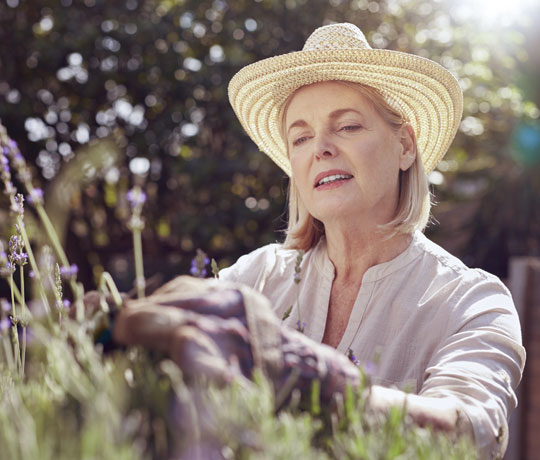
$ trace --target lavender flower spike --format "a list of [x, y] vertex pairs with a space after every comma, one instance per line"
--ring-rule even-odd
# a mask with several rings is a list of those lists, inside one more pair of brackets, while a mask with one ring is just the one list
[[15, 213], [21, 215], [24, 213], [24, 197], [22, 194], [18, 193], [14, 198], [14, 199], [11, 206], [11, 210]]
[[207, 276], [207, 272], [206, 267], [210, 262], [210, 261], [205, 252], [200, 249], [197, 249], [197, 252], [191, 263], [190, 274], [195, 277], [203, 278]]
[[136, 186], [127, 192], [126, 197], [132, 208], [136, 207], [141, 206], [145, 203], [146, 199], [146, 194], [142, 191], [140, 187]]
[[1, 309], [6, 313], [10, 312], [11, 310], [11, 303], [7, 301], [4, 299], [0, 299]]
[[44, 193], [43, 195], [43, 190], [39, 188], [32, 188], [29, 195], [28, 196], [28, 202], [32, 203], [33, 204], [41, 204], [43, 203], [43, 199]]
[[71, 264], [71, 266], [64, 266], [60, 267], [60, 274], [64, 279], [68, 279], [78, 274], [78, 266], [75, 264]]
[[7, 318], [3, 318], [5, 319], [0, 320], [0, 334], [4, 332], [5, 331], [9, 330], [12, 326], [11, 320]]

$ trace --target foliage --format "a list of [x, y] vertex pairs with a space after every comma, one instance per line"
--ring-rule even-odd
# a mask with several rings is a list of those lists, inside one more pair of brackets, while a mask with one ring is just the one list
[[[504, 262], [494, 270], [504, 274], [507, 255], [538, 254], [539, 159], [535, 134], [539, 110], [523, 96], [515, 81], [527, 74], [523, 31], [502, 27], [492, 35], [471, 21], [458, 21], [449, 2], [416, 0], [279, 0], [235, 1], [215, 0], [37, 1], [9, 0], [0, 4], [0, 117], [26, 154], [29, 169], [38, 175], [48, 198], [44, 205], [80, 269], [78, 276], [86, 287], [112, 285], [103, 272], [110, 271], [123, 289], [142, 288], [142, 264], [135, 263], [126, 223], [143, 234], [146, 275], [160, 273], [166, 278], [188, 269], [195, 247], [204, 247], [225, 266], [249, 250], [276, 239], [284, 208], [286, 177], [245, 137], [226, 101], [226, 83], [239, 68], [258, 59], [301, 48], [307, 35], [316, 27], [330, 21], [356, 22], [374, 45], [428, 56], [452, 70], [465, 90], [465, 115], [456, 142], [432, 179], [440, 203], [438, 215], [442, 222], [462, 203], [473, 203], [472, 211], [448, 229], [454, 232], [470, 227], [461, 242], [471, 262], [493, 267], [493, 260]], [[16, 364], [0, 353], [0, 441], [2, 458], [167, 458], [173, 449], [219, 449], [224, 458], [470, 458], [475, 456], [465, 440], [453, 445], [450, 439], [410, 425], [398, 409], [382, 420], [366, 414], [362, 397], [351, 393], [329, 419], [292, 406], [275, 416], [272, 393], [263, 378], [247, 388], [232, 387], [205, 391], [204, 402], [213, 416], [203, 422], [199, 416], [209, 411], [183, 412], [185, 423], [178, 428], [174, 401], [193, 401], [203, 397], [196, 388], [188, 387], [172, 362], [136, 349], [104, 355], [92, 340], [93, 325], [64, 318], [62, 280], [56, 282], [53, 314], [41, 321], [24, 317], [8, 328], [0, 316], [0, 350], [11, 350], [22, 329], [28, 327], [28, 356]], [[68, 296], [79, 302], [82, 290], [69, 262], [57, 254], [62, 266], [37, 278], [35, 296], [46, 302], [45, 281], [67, 275]], [[134, 223], [126, 193], [132, 187], [146, 192], [145, 222]], [[38, 224], [45, 210], [37, 206], [25, 215], [30, 240], [44, 246], [45, 237]], [[0, 237], [7, 238], [15, 232], [6, 210], [16, 195], [2, 198]], [[208, 424], [213, 429], [210, 443], [192, 442]], [[21, 274], [17, 301], [25, 309], [25, 271]], [[508, 206], [503, 214], [497, 212], [501, 205], [519, 200], [520, 206]], [[529, 98], [534, 92], [536, 78], [528, 78]], [[18, 187], [26, 181], [19, 174]]]
[[[125, 192], [135, 183], [142, 186], [148, 196], [149, 209], [143, 234], [147, 275], [159, 273], [167, 279], [187, 268], [196, 247], [204, 247], [223, 267], [254, 248], [281, 238], [275, 231], [283, 227], [286, 178], [244, 135], [226, 99], [226, 83], [240, 67], [265, 57], [302, 48], [306, 36], [316, 27], [329, 21], [350, 21], [359, 25], [374, 46], [426, 55], [454, 71], [465, 91], [465, 114], [461, 130], [447, 158], [432, 177], [439, 204], [436, 215], [450, 232], [432, 231], [432, 236], [450, 244], [461, 255], [468, 254], [470, 263], [485, 263], [484, 251], [499, 255], [498, 242], [487, 238], [482, 245], [468, 245], [472, 235], [483, 235], [491, 219], [475, 212], [495, 202], [490, 192], [506, 177], [515, 185], [524, 177], [537, 176], [538, 162], [525, 168], [516, 159], [508, 139], [517, 120], [534, 121], [539, 112], [534, 103], [524, 100], [515, 82], [527, 60], [524, 29], [499, 26], [496, 33], [481, 29], [476, 22], [456, 17], [452, 2], [413, 0], [336, 0], [184, 1], [130, 0], [109, 3], [103, 0], [27, 2], [14, 0], [0, 4], [0, 116], [39, 174], [49, 197], [46, 207], [80, 270], [80, 277], [86, 286], [95, 285], [101, 271], [110, 271], [124, 290], [131, 288], [135, 276], [124, 221], [129, 213]], [[493, 233], [509, 232], [511, 222], [525, 219], [529, 209], [535, 209], [538, 183], [516, 196], [516, 185], [506, 188], [508, 200], [528, 200], [524, 210], [511, 207], [506, 218]], [[501, 236], [509, 254], [534, 253], [538, 225], [527, 223], [510, 241]], [[475, 204], [470, 224], [459, 217], [456, 205], [473, 200]], [[463, 234], [461, 239], [450, 238], [451, 232]]]
[[[456, 448], [450, 439], [413, 426], [405, 417], [405, 407], [393, 410], [386, 417], [369, 412], [365, 403], [370, 388], [365, 373], [362, 387], [347, 392], [344, 398], [336, 398], [336, 408], [320, 408], [320, 383], [314, 380], [310, 400], [293, 390], [291, 404], [276, 414], [277, 407], [283, 407], [283, 400], [275, 401], [273, 387], [256, 370], [253, 383], [240, 380], [223, 389], [208, 384], [203, 375], [192, 376], [189, 383], [184, 382], [180, 368], [159, 354], [134, 347], [113, 350], [111, 308], [122, 308], [122, 299], [109, 273], [101, 273], [98, 291], [86, 295], [77, 279], [78, 267], [70, 263], [43, 208], [41, 191], [35, 187], [19, 148], [0, 123], [0, 149], [1, 179], [16, 222], [16, 235], [12, 235], [6, 251], [0, 239], [0, 275], [9, 280], [11, 303], [0, 298], [0, 437], [1, 453], [11, 459], [124, 458], [290, 458], [293, 454], [313, 458], [347, 457], [356, 458], [421, 458], [428, 455], [444, 458], [455, 455], [459, 458], [475, 457], [474, 449], [467, 440], [460, 440]], [[12, 179], [15, 175], [22, 181], [55, 253], [47, 250], [44, 258], [37, 262], [26, 232], [24, 198], [13, 186]], [[133, 234], [133, 245], [139, 274], [143, 265], [140, 235], [143, 225], [141, 214], [147, 196], [136, 185], [127, 194], [132, 214], [127, 224]], [[25, 295], [25, 267], [29, 263], [40, 296], [28, 301]], [[203, 276], [210, 261], [199, 249], [192, 268], [195, 276]], [[143, 277], [136, 282], [138, 297], [144, 296], [146, 283]], [[300, 282], [302, 253], [298, 253], [295, 281]], [[63, 293], [68, 286], [76, 300], [72, 308]], [[13, 276], [20, 275], [19, 285]]]
[[[122, 459], [171, 458], [172, 453], [184, 452], [184, 458], [209, 458], [210, 453], [221, 453], [223, 457], [240, 459], [337, 458], [474, 459], [474, 453], [469, 443], [462, 439], [457, 443], [443, 436], [408, 424], [399, 410], [393, 411], [387, 419], [372, 419], [363, 409], [363, 397], [351, 392], [341, 410], [341, 414], [333, 417], [334, 428], [322, 417], [290, 407], [275, 416], [272, 390], [264, 379], [259, 378], [249, 387], [210, 388], [203, 398], [206, 410], [198, 409], [195, 415], [185, 412], [180, 424], [174, 411], [173, 394], [182, 402], [201, 401], [200, 391], [184, 384], [180, 373], [172, 362], [148, 355], [144, 350], [118, 351], [104, 356], [77, 322], [67, 319], [51, 329], [35, 323], [34, 340], [30, 352], [32, 358], [24, 381], [9, 373], [0, 359], [0, 458], [21, 459]], [[207, 431], [205, 436], [194, 434], [194, 426]]]

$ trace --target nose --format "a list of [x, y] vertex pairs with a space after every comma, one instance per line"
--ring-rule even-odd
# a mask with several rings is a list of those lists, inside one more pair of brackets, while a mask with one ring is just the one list
[[315, 157], [317, 161], [325, 159], [329, 159], [335, 157], [337, 154], [337, 150], [334, 144], [329, 141], [326, 135], [321, 135], [317, 140], [315, 144]]

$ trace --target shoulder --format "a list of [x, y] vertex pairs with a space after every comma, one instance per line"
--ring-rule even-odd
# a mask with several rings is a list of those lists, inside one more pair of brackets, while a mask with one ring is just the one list
[[427, 238], [427, 237], [420, 233], [415, 236], [415, 244], [418, 250], [422, 255], [420, 263], [424, 264], [426, 269], [434, 270], [431, 273], [444, 280], [457, 280], [464, 286], [472, 286], [478, 284], [485, 284], [503, 291], [509, 294], [509, 291], [498, 277], [483, 270], [478, 268], [471, 268], [456, 257], [437, 244]]
[[453, 316], [455, 326], [462, 327], [466, 324], [480, 326], [484, 324], [497, 324], [508, 331], [509, 335], [515, 335], [519, 329], [519, 322], [511, 295], [507, 287], [498, 277], [479, 268], [470, 268], [457, 258], [423, 235], [416, 241], [422, 252], [421, 263], [426, 266], [421, 270], [431, 274], [433, 290], [443, 294], [448, 300], [447, 304], [450, 308], [448, 312]]
[[250, 253], [240, 257], [232, 266], [221, 270], [219, 274], [220, 279], [242, 283], [255, 288], [269, 276], [269, 274], [277, 270], [281, 272], [284, 267], [294, 264], [297, 252], [295, 250], [285, 249], [282, 244], [274, 243], [262, 247], [255, 250]]

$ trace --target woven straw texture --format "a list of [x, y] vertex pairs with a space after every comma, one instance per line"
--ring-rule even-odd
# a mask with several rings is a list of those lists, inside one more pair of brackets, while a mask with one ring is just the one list
[[291, 168], [285, 144], [280, 135], [280, 127], [284, 103], [290, 95], [300, 87], [314, 83], [333, 80], [343, 80], [365, 84], [378, 89], [389, 104], [409, 120], [416, 134], [417, 146], [427, 172], [432, 171], [446, 152], [455, 135], [462, 116], [463, 98], [458, 82], [448, 70], [433, 61], [417, 56], [396, 51], [371, 49], [362, 32], [353, 24], [334, 24], [316, 29], [308, 39], [302, 51], [294, 52], [266, 59], [244, 67], [232, 79], [229, 85], [229, 100], [244, 129], [259, 148], [290, 176]]

